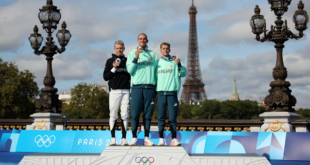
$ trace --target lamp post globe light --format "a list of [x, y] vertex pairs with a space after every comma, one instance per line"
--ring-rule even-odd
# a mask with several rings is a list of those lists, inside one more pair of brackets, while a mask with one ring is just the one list
[[66, 24], [64, 21], [62, 24], [62, 29], [57, 32], [56, 36], [61, 47], [62, 48], [58, 48], [58, 47], [53, 40], [52, 33], [57, 29], [57, 25], [61, 18], [60, 10], [55, 6], [53, 6], [53, 0], [47, 0], [46, 6], [43, 6], [38, 15], [38, 17], [41, 23], [43, 28], [48, 34], [46, 38], [45, 45], [40, 49], [41, 45], [43, 41], [43, 37], [38, 32], [38, 28], [35, 24], [34, 30], [33, 28], [34, 33], [30, 35], [29, 39], [31, 46], [34, 50], [35, 55], [39, 55], [43, 54], [46, 56], [47, 64], [47, 71], [43, 81], [45, 87], [41, 89], [40, 97], [35, 103], [36, 112], [54, 112], [53, 108], [56, 107], [56, 112], [60, 112], [59, 109], [62, 105], [62, 102], [58, 99], [58, 95], [56, 94], [58, 90], [57, 88], [54, 88], [55, 83], [55, 79], [53, 75], [52, 68], [52, 64], [53, 56], [58, 53], [61, 53], [65, 51], [65, 47], [68, 43], [71, 37], [70, 32], [66, 28]]
[[[309, 17], [307, 13], [304, 9], [304, 3], [300, 0], [298, 5], [298, 9], [293, 16], [293, 20], [295, 24], [295, 29], [299, 31], [299, 35], [296, 35], [290, 31], [287, 25], [287, 20], [282, 21], [282, 16], [287, 10], [292, 0], [268, 0], [269, 4], [271, 4], [271, 11], [275, 11], [274, 12], [278, 19], [275, 22], [275, 28], [272, 24], [270, 30], [267, 34], [266, 25], [266, 21], [263, 15], [260, 15], [260, 9], [257, 4], [254, 10], [255, 13], [250, 20], [250, 26], [252, 27], [252, 31], [256, 36], [256, 40], [262, 42], [269, 41], [274, 42], [277, 54], [276, 63], [275, 68], [273, 68], [273, 76], [275, 80], [270, 83], [271, 89], [269, 90], [269, 94], [264, 101], [267, 107], [266, 111], [275, 112], [295, 112], [295, 109], [291, 107], [296, 105], [296, 98], [290, 93], [292, 92], [289, 88], [290, 82], [285, 80], [287, 77], [287, 69], [284, 65], [283, 60], [283, 52], [284, 44], [289, 38], [294, 39], [298, 39], [303, 37], [303, 31], [307, 29], [307, 24], [309, 20]], [[259, 37], [263, 32], [263, 38]]]

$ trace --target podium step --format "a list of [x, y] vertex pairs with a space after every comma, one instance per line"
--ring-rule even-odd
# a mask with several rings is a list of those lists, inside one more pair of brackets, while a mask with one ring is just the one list
[[263, 156], [255, 154], [190, 154], [189, 156], [182, 146], [173, 147], [171, 146], [109, 146], [100, 154], [90, 154], [82, 153], [84, 154], [64, 153], [37, 153], [25, 156], [19, 164], [20, 165], [88, 165], [136, 165], [138, 164], [143, 165], [147, 164], [148, 165], [270, 165], [269, 161]]
[[196, 165], [195, 163], [189, 156], [182, 146], [173, 147], [171, 146], [108, 146], [103, 152], [100, 156], [97, 161], [92, 162], [90, 165], [106, 165], [104, 161], [106, 158], [111, 165], [135, 165], [140, 164], [163, 165]]
[[190, 154], [190, 158], [197, 164], [195, 165], [271, 165], [269, 161], [266, 158], [266, 157], [255, 154]]
[[24, 156], [23, 158], [18, 165], [85, 165], [89, 164], [95, 160], [97, 160], [99, 155], [101, 154], [90, 154], [82, 153], [84, 154], [65, 153], [35, 153], [33, 154]]

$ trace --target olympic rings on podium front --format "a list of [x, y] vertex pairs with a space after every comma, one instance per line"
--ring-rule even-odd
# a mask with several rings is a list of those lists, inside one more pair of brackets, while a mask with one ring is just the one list
[[[148, 159], [149, 163], [152, 163], [156, 160], [152, 157], [149, 157]], [[150, 161], [150, 159], [153, 159], [153, 161]]]
[[144, 156], [145, 157], [140, 158], [142, 157], [137, 157], [135, 158], [135, 162], [139, 164], [140, 165], [141, 162], [142, 164], [143, 165], [143, 164], [147, 165], [145, 164], [149, 163], [149, 165], [153, 163], [155, 161], [154, 157], [148, 157], [148, 158]]

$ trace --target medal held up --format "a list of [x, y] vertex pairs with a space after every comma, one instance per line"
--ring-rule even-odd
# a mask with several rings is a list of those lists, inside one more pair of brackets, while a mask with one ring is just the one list
[[139, 46], [138, 49], [139, 50], [142, 52], [143, 51], [143, 47]]

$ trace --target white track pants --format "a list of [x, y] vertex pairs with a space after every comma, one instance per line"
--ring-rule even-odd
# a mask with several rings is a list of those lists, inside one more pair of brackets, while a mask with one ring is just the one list
[[119, 119], [118, 118], [118, 112], [120, 106], [121, 108], [121, 118], [123, 121], [124, 127], [127, 132], [128, 121], [130, 108], [130, 90], [128, 89], [114, 89], [116, 90], [111, 89], [111, 91], [109, 94], [109, 100], [110, 118], [109, 120], [110, 130], [112, 130], [115, 124], [115, 120]]

